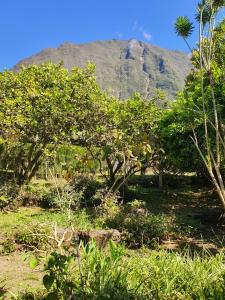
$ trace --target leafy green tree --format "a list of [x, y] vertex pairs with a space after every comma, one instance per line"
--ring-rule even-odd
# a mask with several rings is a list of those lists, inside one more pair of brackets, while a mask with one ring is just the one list
[[180, 173], [191, 172], [196, 172], [202, 178], [206, 176], [206, 171], [201, 159], [198, 154], [195, 146], [191, 139], [193, 126], [195, 125], [199, 134], [203, 134], [202, 121], [198, 113], [197, 115], [195, 104], [191, 102], [185, 97], [184, 93], [180, 93], [178, 96], [176, 101], [170, 105], [170, 107], [165, 110], [158, 124], [157, 133], [160, 138], [160, 144], [164, 151], [164, 154], [160, 163], [160, 168], [166, 172]]
[[[122, 101], [111, 98], [105, 101], [103, 110], [97, 122], [89, 124], [90, 127], [84, 132], [87, 134], [85, 138], [87, 147], [92, 154], [94, 159], [99, 160], [100, 171], [106, 178], [112, 190], [116, 191], [125, 183], [128, 177], [148, 167], [156, 165], [160, 150], [158, 148], [157, 138], [154, 134], [154, 129], [157, 125], [157, 121], [160, 115], [160, 111], [157, 107], [154, 100], [143, 100], [138, 93], [129, 99]], [[106, 166], [107, 172], [105, 175], [104, 168]]]
[[[193, 135], [193, 128], [198, 136], [199, 144], [205, 156], [207, 156], [205, 141], [204, 115], [202, 105], [202, 73], [199, 68], [199, 56], [198, 51], [194, 50], [192, 58], [193, 66], [194, 66], [187, 78], [184, 91], [179, 94], [175, 102], [171, 104], [169, 108], [166, 109], [159, 123], [159, 131], [158, 133], [161, 137], [162, 148], [165, 150], [164, 167], [168, 170], [180, 173], [185, 172], [197, 172], [197, 174], [204, 178], [209, 177], [207, 169], [198, 152], [191, 138]], [[224, 33], [225, 31], [225, 23], [223, 20], [216, 29], [215, 43], [215, 56], [214, 71], [216, 75], [214, 81], [214, 91], [217, 101], [217, 108], [221, 118], [225, 118], [225, 108], [223, 104], [225, 93], [224, 67], [225, 55]], [[208, 118], [213, 119], [213, 107], [211, 97], [211, 90], [208, 77], [207, 72], [204, 72], [203, 80], [204, 86], [204, 97], [206, 105]], [[211, 125], [208, 129], [212, 141], [215, 140], [215, 132]]]
[[96, 82], [94, 74], [94, 66], [90, 65], [83, 69], [75, 68], [70, 74], [61, 64], [45, 63], [39, 66], [32, 65], [21, 69], [18, 73], [7, 71], [0, 73], [0, 101], [1, 139], [4, 150], [1, 163], [7, 162], [5, 166], [14, 171], [16, 179], [20, 183], [31, 180], [37, 171], [45, 154], [49, 151], [48, 145], [58, 145], [64, 143], [70, 143], [73, 136], [81, 129], [83, 119], [88, 118], [89, 110], [88, 103], [91, 103], [93, 99], [100, 97], [102, 93]]
[[[225, 189], [223, 175], [225, 159], [225, 140], [223, 120], [224, 118], [224, 61], [224, 19], [219, 25], [216, 21], [216, 18], [221, 9], [225, 6], [225, 1], [207, 0], [203, 0], [198, 4], [196, 18], [199, 23], [199, 39], [198, 48], [193, 51], [193, 64], [195, 68], [187, 78], [185, 90], [185, 96], [188, 104], [183, 106], [183, 110], [189, 108], [191, 103], [192, 109], [192, 121], [190, 122], [192, 130], [192, 139], [204, 166], [207, 170], [211, 180], [216, 189], [225, 211]], [[191, 22], [185, 17], [185, 22], [181, 22], [182, 17], [179, 17], [175, 25], [175, 29], [178, 35], [185, 39], [192, 33], [193, 27]]]

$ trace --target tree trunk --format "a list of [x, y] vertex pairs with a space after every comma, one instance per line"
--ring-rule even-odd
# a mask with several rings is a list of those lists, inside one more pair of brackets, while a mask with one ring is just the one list
[[163, 175], [161, 171], [159, 174], [159, 189], [162, 190], [163, 188]]

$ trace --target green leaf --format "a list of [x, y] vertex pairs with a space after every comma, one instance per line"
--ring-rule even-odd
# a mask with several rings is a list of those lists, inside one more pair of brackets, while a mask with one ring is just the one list
[[55, 257], [52, 255], [51, 255], [48, 261], [46, 269], [50, 269], [55, 265], [56, 261]]
[[52, 286], [54, 282], [54, 277], [49, 275], [45, 275], [43, 278], [43, 283], [46, 289], [49, 290], [50, 290], [50, 289]]
[[39, 264], [39, 260], [35, 257], [30, 260], [29, 265], [31, 269], [35, 269]]
[[197, 12], [195, 18], [198, 22], [202, 22], [203, 24], [204, 25], [209, 22], [212, 14], [212, 10], [209, 4], [205, 3], [205, 1], [204, 0], [198, 4], [197, 7]]

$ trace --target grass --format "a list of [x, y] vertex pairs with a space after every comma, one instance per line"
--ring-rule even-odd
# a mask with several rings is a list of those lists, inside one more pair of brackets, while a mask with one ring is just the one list
[[[59, 227], [65, 227], [68, 225], [67, 216], [61, 213], [54, 210], [43, 209], [38, 207], [20, 207], [17, 211], [13, 212], [14, 211], [6, 212], [0, 212], [0, 232], [9, 233], [16, 228], [33, 222], [44, 223], [54, 223], [56, 222]], [[92, 228], [93, 224], [90, 217], [84, 209], [72, 215], [72, 222], [75, 228], [80, 229], [85, 229]]]
[[[140, 186], [131, 186], [130, 188], [135, 194], [136, 198], [144, 201], [149, 212], [157, 215], [162, 213], [166, 215], [171, 216], [174, 220], [174, 228], [176, 228], [174, 235], [178, 237], [191, 237], [199, 239], [203, 239], [210, 242], [213, 240], [217, 240], [218, 244], [224, 239], [224, 226], [217, 226], [216, 221], [216, 217], [220, 210], [220, 204], [217, 197], [210, 188], [204, 187], [198, 184], [193, 185], [183, 184], [176, 188], [172, 187], [166, 188], [162, 191], [155, 187], [148, 188]], [[202, 218], [204, 218], [204, 222], [202, 222]]]
[[[164, 215], [169, 217], [172, 223], [171, 224], [173, 238], [190, 238], [203, 239], [207, 242], [212, 242], [212, 240], [216, 240], [220, 244], [224, 234], [223, 232], [224, 228], [213, 227], [209, 224], [202, 224], [201, 219], [201, 214], [210, 210], [214, 211], [218, 207], [217, 203], [217, 199], [213, 198], [210, 190], [196, 185], [183, 185], [178, 188], [172, 188], [161, 191], [154, 187], [144, 187], [140, 185], [131, 185], [130, 189], [136, 198], [143, 201], [149, 213], [153, 215]], [[58, 227], [64, 228], [68, 225], [67, 216], [59, 211], [52, 209], [43, 209], [39, 207], [22, 207], [14, 212], [0, 212], [0, 238], [3, 233], [12, 233], [15, 229], [32, 222], [47, 223], [53, 224], [53, 223], [57, 222]], [[100, 219], [96, 218], [95, 214], [91, 211], [83, 209], [75, 212], [72, 216], [72, 222], [76, 230], [85, 230], [106, 227]], [[39, 184], [35, 181], [35, 185]], [[41, 181], [41, 186], [44, 184]]]
[[[51, 259], [51, 263], [46, 270], [47, 274], [51, 274], [52, 268], [54, 268], [54, 277], [63, 279], [58, 284], [49, 288], [44, 293], [55, 293], [55, 299], [68, 299], [57, 297], [61, 292], [68, 295], [75, 294], [76, 299], [106, 299], [123, 300], [127, 299], [160, 300], [223, 300], [225, 296], [225, 268], [224, 261], [225, 257], [223, 253], [213, 256], [206, 254], [201, 256], [193, 255], [186, 251], [181, 254], [164, 251], [157, 251], [146, 249], [141, 249], [137, 251], [129, 251], [120, 246], [115, 245], [106, 250], [100, 250], [93, 244], [91, 244], [81, 252], [82, 272], [83, 284], [77, 266], [77, 260], [71, 260], [70, 268], [66, 268], [61, 264], [55, 268]], [[60, 260], [62, 263], [62, 256]]]
[[[158, 248], [158, 251], [145, 248], [134, 250], [126, 250], [123, 259], [118, 267], [118, 277], [120, 269], [124, 273], [120, 275], [125, 279], [121, 287], [127, 291], [126, 298], [117, 298], [125, 293], [114, 293], [118, 300], [123, 299], [183, 300], [200, 299], [198, 300], [225, 299], [225, 267], [224, 262], [225, 258], [223, 253], [212, 255], [207, 252], [202, 251], [198, 255], [195, 248], [191, 249], [188, 242], [181, 251], [175, 252]], [[202, 224], [201, 219], [196, 218], [197, 214], [217, 209], [217, 200], [212, 195], [210, 190], [196, 186], [183, 185], [178, 188], [170, 188], [160, 192], [156, 187], [138, 186], [132, 185], [130, 189], [137, 199], [142, 200], [149, 213], [157, 218], [163, 215], [171, 220], [173, 231], [168, 234], [168, 242], [172, 239], [201, 239], [203, 243], [210, 243], [215, 236], [224, 248], [224, 227], [212, 227], [207, 224]], [[20, 228], [24, 228], [33, 223], [50, 224], [57, 223], [58, 227], [63, 228], [67, 227], [68, 223], [66, 214], [53, 209], [45, 209], [38, 207], [20, 207], [16, 211], [0, 212], [0, 244], [6, 236], [12, 234]], [[41, 278], [43, 274], [39, 271], [30, 271], [28, 262], [23, 261], [24, 252], [15, 252], [6, 257], [0, 255], [0, 261], [2, 274], [0, 278], [7, 276], [7, 286], [17, 293], [22, 290], [27, 290], [27, 283], [41, 289]], [[72, 222], [76, 230], [87, 230], [95, 228], [104, 228], [108, 226], [91, 211], [83, 209], [72, 213]], [[14, 270], [18, 270], [22, 267], [23, 271], [20, 280]], [[86, 299], [108, 299], [103, 297], [97, 298], [96, 293]], [[102, 260], [108, 254], [104, 252], [96, 256]], [[28, 299], [39, 299], [34, 297]], [[111, 293], [110, 298], [114, 299]]]
[[183, 252], [182, 254], [174, 253], [169, 253], [165, 251], [151, 251], [147, 250], [146, 252], [133, 253], [128, 263], [129, 268], [136, 267], [130, 275], [136, 278], [144, 278], [144, 283], [138, 293], [142, 294], [143, 299], [196, 299], [224, 299], [225, 295], [225, 275], [224, 254], [220, 254], [214, 257], [205, 254], [205, 257], [198, 256], [197, 253], [193, 258], [193, 255], [187, 251]]

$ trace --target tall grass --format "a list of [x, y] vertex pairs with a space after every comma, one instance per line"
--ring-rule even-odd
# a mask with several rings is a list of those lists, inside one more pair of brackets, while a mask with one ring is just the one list
[[[225, 267], [224, 263], [225, 255], [221, 253], [216, 256], [211, 256], [208, 254], [196, 255], [186, 252], [182, 254], [159, 251], [142, 250], [136, 251], [127, 251], [122, 247], [112, 242], [111, 241], [107, 250], [98, 249], [95, 242], [89, 244], [81, 249], [81, 257], [70, 260], [74, 265], [67, 270], [59, 270], [57, 274], [50, 280], [52, 284], [48, 289], [49, 293], [57, 295], [55, 299], [66, 299], [64, 295], [78, 299], [113, 299], [117, 300], [134, 299], [173, 300], [225, 300]], [[63, 291], [59, 290], [62, 282], [57, 275], [63, 274]], [[54, 285], [54, 278], [58, 278], [59, 286]], [[51, 266], [47, 271], [49, 275], [52, 274]]]
[[129, 283], [135, 280], [142, 282], [138, 291], [138, 295], [143, 299], [155, 299], [159, 300], [174, 299], [181, 299], [185, 300], [194, 299], [208, 300], [215, 299], [220, 300], [225, 299], [225, 257], [222, 253], [214, 257], [207, 254], [200, 256], [196, 254], [194, 257], [190, 253], [186, 252], [182, 254], [175, 253], [171, 253], [164, 251], [152, 251], [142, 255], [135, 254], [128, 260], [128, 268], [132, 267], [132, 271], [130, 274]]

